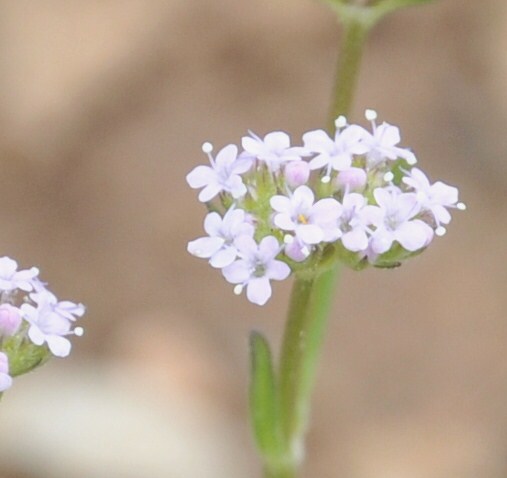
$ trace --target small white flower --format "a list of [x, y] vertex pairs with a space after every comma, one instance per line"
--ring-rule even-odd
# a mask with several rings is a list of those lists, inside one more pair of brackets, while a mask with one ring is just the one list
[[39, 273], [38, 268], [34, 267], [27, 270], [17, 271], [18, 265], [16, 261], [7, 257], [2, 257], [0, 260], [0, 291], [10, 292], [19, 289], [28, 292], [33, 290], [33, 281]]
[[235, 241], [241, 258], [230, 265], [222, 269], [222, 273], [227, 281], [236, 285], [235, 292], [239, 294], [246, 287], [248, 300], [259, 305], [264, 305], [271, 296], [272, 292], [270, 282], [270, 280], [285, 280], [290, 274], [290, 269], [288, 265], [281, 261], [274, 259], [280, 251], [280, 246], [277, 240], [274, 236], [268, 236], [262, 239], [258, 245], [252, 237], [246, 236], [241, 236]]
[[310, 169], [314, 170], [318, 169], [325, 168], [326, 172], [323, 181], [328, 183], [330, 176], [331, 170], [342, 171], [350, 168], [352, 163], [353, 156], [365, 154], [369, 149], [361, 142], [364, 129], [356, 125], [345, 126], [343, 130], [337, 129], [334, 139], [331, 139], [325, 131], [321, 130], [317, 130], [308, 132], [303, 135], [304, 147], [311, 152], [318, 154], [310, 162]]
[[406, 160], [408, 164], [412, 165], [417, 162], [415, 155], [410, 150], [403, 148], [397, 146], [401, 140], [399, 128], [384, 122], [378, 128], [375, 121], [376, 113], [371, 110], [367, 110], [366, 118], [371, 121], [373, 134], [362, 128], [363, 135], [361, 143], [367, 147], [368, 166], [373, 167], [387, 159], [394, 160], [401, 158]]
[[80, 303], [74, 303], [70, 301], [59, 301], [56, 296], [46, 289], [41, 289], [41, 283], [39, 283], [35, 293], [31, 293], [30, 297], [36, 304], [40, 304], [49, 308], [57, 315], [72, 322], [78, 318], [83, 316], [86, 310], [84, 305]]
[[71, 321], [55, 311], [55, 305], [51, 294], [41, 293], [34, 294], [37, 301], [37, 308], [31, 305], [26, 303], [21, 306], [21, 311], [25, 319], [30, 325], [28, 332], [28, 336], [33, 343], [39, 346], [47, 343], [50, 350], [55, 356], [61, 357], [65, 357], [70, 353], [71, 347], [71, 343], [65, 336], [74, 334], [78, 335], [82, 335], [82, 328], [76, 328], [74, 332], [71, 329]]
[[0, 394], [12, 386], [12, 378], [9, 374], [9, 367], [8, 358], [6, 354], [0, 351]]
[[367, 203], [366, 199], [363, 195], [356, 193], [345, 194], [342, 201], [343, 209], [339, 222], [340, 228], [342, 232], [341, 240], [344, 247], [353, 252], [357, 252], [366, 250], [368, 246], [368, 224], [365, 217], [362, 212]]
[[408, 176], [403, 177], [403, 182], [414, 189], [423, 211], [430, 211], [435, 221], [437, 228], [436, 232], [439, 236], [445, 233], [445, 228], [440, 224], [448, 224], [451, 220], [451, 216], [449, 212], [446, 208], [452, 208], [465, 209], [464, 203], [458, 203], [458, 189], [439, 181], [431, 185], [425, 174], [417, 168], [412, 168]]
[[247, 191], [247, 189], [240, 175], [250, 169], [252, 162], [247, 159], [238, 159], [238, 148], [234, 145], [228, 145], [219, 151], [214, 160], [209, 148], [204, 148], [208, 155], [211, 166], [198, 166], [189, 173], [186, 178], [189, 185], [193, 188], [203, 188], [199, 195], [200, 202], [208, 202], [218, 194], [223, 191], [230, 193], [236, 199], [245, 195]]
[[390, 249], [394, 241], [398, 242], [408, 251], [414, 252], [428, 245], [433, 237], [433, 229], [420, 219], [413, 219], [419, 212], [421, 207], [414, 193], [402, 193], [395, 188], [376, 188], [373, 193], [378, 206], [366, 206], [362, 213], [365, 220], [376, 227], [376, 229], [370, 239], [371, 250], [376, 254], [382, 254]]
[[262, 139], [250, 131], [250, 136], [244, 136], [242, 139], [242, 146], [244, 150], [241, 157], [256, 159], [265, 162], [269, 169], [275, 173], [279, 170], [281, 165], [288, 162], [301, 160], [301, 157], [308, 154], [302, 147], [290, 147], [290, 138], [287, 133], [278, 131], [268, 134]]
[[190, 242], [187, 248], [188, 252], [195, 256], [202, 258], [208, 258], [211, 265], [216, 268], [222, 268], [231, 264], [237, 258], [237, 250], [233, 240], [242, 235], [253, 237], [254, 233], [254, 226], [248, 221], [244, 210], [231, 208], [226, 213], [223, 218], [217, 212], [212, 212], [207, 215], [204, 222], [204, 229], [208, 233], [209, 237], [202, 237]]
[[332, 198], [325, 198], [318, 201], [314, 204], [315, 197], [313, 191], [308, 187], [303, 185], [297, 188], [290, 197], [279, 195], [273, 196], [270, 201], [271, 206], [276, 212], [273, 219], [274, 224], [281, 229], [285, 231], [293, 231], [300, 242], [309, 245], [314, 245], [324, 241], [332, 241], [336, 239], [340, 236], [340, 232], [336, 224], [337, 220], [341, 213], [342, 208], [339, 202]]

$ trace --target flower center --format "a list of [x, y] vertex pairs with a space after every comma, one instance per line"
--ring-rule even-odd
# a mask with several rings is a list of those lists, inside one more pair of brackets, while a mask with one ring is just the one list
[[308, 219], [305, 215], [301, 214], [299, 214], [297, 218], [298, 222], [298, 223], [303, 224], [308, 224]]

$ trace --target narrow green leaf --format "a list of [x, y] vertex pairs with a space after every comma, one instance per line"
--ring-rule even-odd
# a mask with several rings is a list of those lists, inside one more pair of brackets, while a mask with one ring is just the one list
[[272, 358], [268, 342], [260, 333], [252, 332], [250, 336], [251, 358], [250, 408], [252, 424], [255, 438], [258, 448], [267, 460], [276, 459], [282, 452], [281, 432], [279, 419], [278, 408], [277, 385], [272, 362]]

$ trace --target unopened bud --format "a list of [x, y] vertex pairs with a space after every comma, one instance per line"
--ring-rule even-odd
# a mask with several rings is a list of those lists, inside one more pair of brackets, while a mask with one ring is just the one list
[[0, 307], [0, 336], [11, 336], [15, 334], [19, 328], [21, 324], [22, 319], [19, 310], [15, 307], [9, 304], [2, 304]]
[[291, 161], [286, 164], [285, 169], [285, 175], [286, 181], [289, 186], [293, 188], [306, 184], [310, 176], [310, 168], [308, 163], [304, 161]]
[[362, 189], [366, 184], [367, 180], [367, 176], [365, 170], [358, 168], [350, 168], [340, 172], [336, 180], [338, 185], [351, 191]]

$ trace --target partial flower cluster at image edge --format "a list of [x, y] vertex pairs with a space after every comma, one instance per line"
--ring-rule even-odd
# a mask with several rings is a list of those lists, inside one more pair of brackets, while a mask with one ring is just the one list
[[67, 357], [72, 347], [68, 337], [72, 335], [82, 336], [83, 331], [82, 327], [75, 327], [76, 320], [84, 315], [85, 309], [83, 305], [68, 301], [59, 301], [55, 295], [47, 289], [46, 284], [40, 280], [38, 268], [19, 270], [17, 262], [9, 257], [0, 257], [0, 393], [12, 387], [13, 377], [26, 373], [43, 364], [52, 356]]
[[284, 280], [292, 273], [300, 273], [330, 266], [339, 261], [357, 270], [372, 265], [378, 267], [397, 267], [406, 259], [420, 253], [438, 236], [444, 235], [451, 220], [450, 209], [465, 209], [465, 205], [458, 201], [458, 189], [439, 181], [432, 184], [423, 171], [416, 167], [417, 159], [411, 150], [398, 146], [401, 140], [398, 128], [385, 122], [377, 126], [375, 110], [366, 110], [365, 117], [371, 124], [370, 131], [339, 116], [336, 122], [336, 134], [331, 137], [323, 130], [315, 130], [303, 134], [301, 146], [293, 146], [286, 132], [272, 132], [262, 138], [251, 132], [241, 140], [241, 152], [235, 144], [226, 145], [214, 157], [212, 144], [204, 143], [203, 150], [208, 156], [210, 165], [197, 166], [186, 177], [191, 188], [200, 189], [199, 200], [206, 204], [209, 211], [204, 221], [205, 236], [189, 242], [188, 251], [193, 255], [208, 260], [211, 266], [221, 271], [225, 279], [234, 286], [234, 292], [239, 295], [245, 288], [247, 297], [253, 303], [263, 306], [271, 296], [271, 280]]

